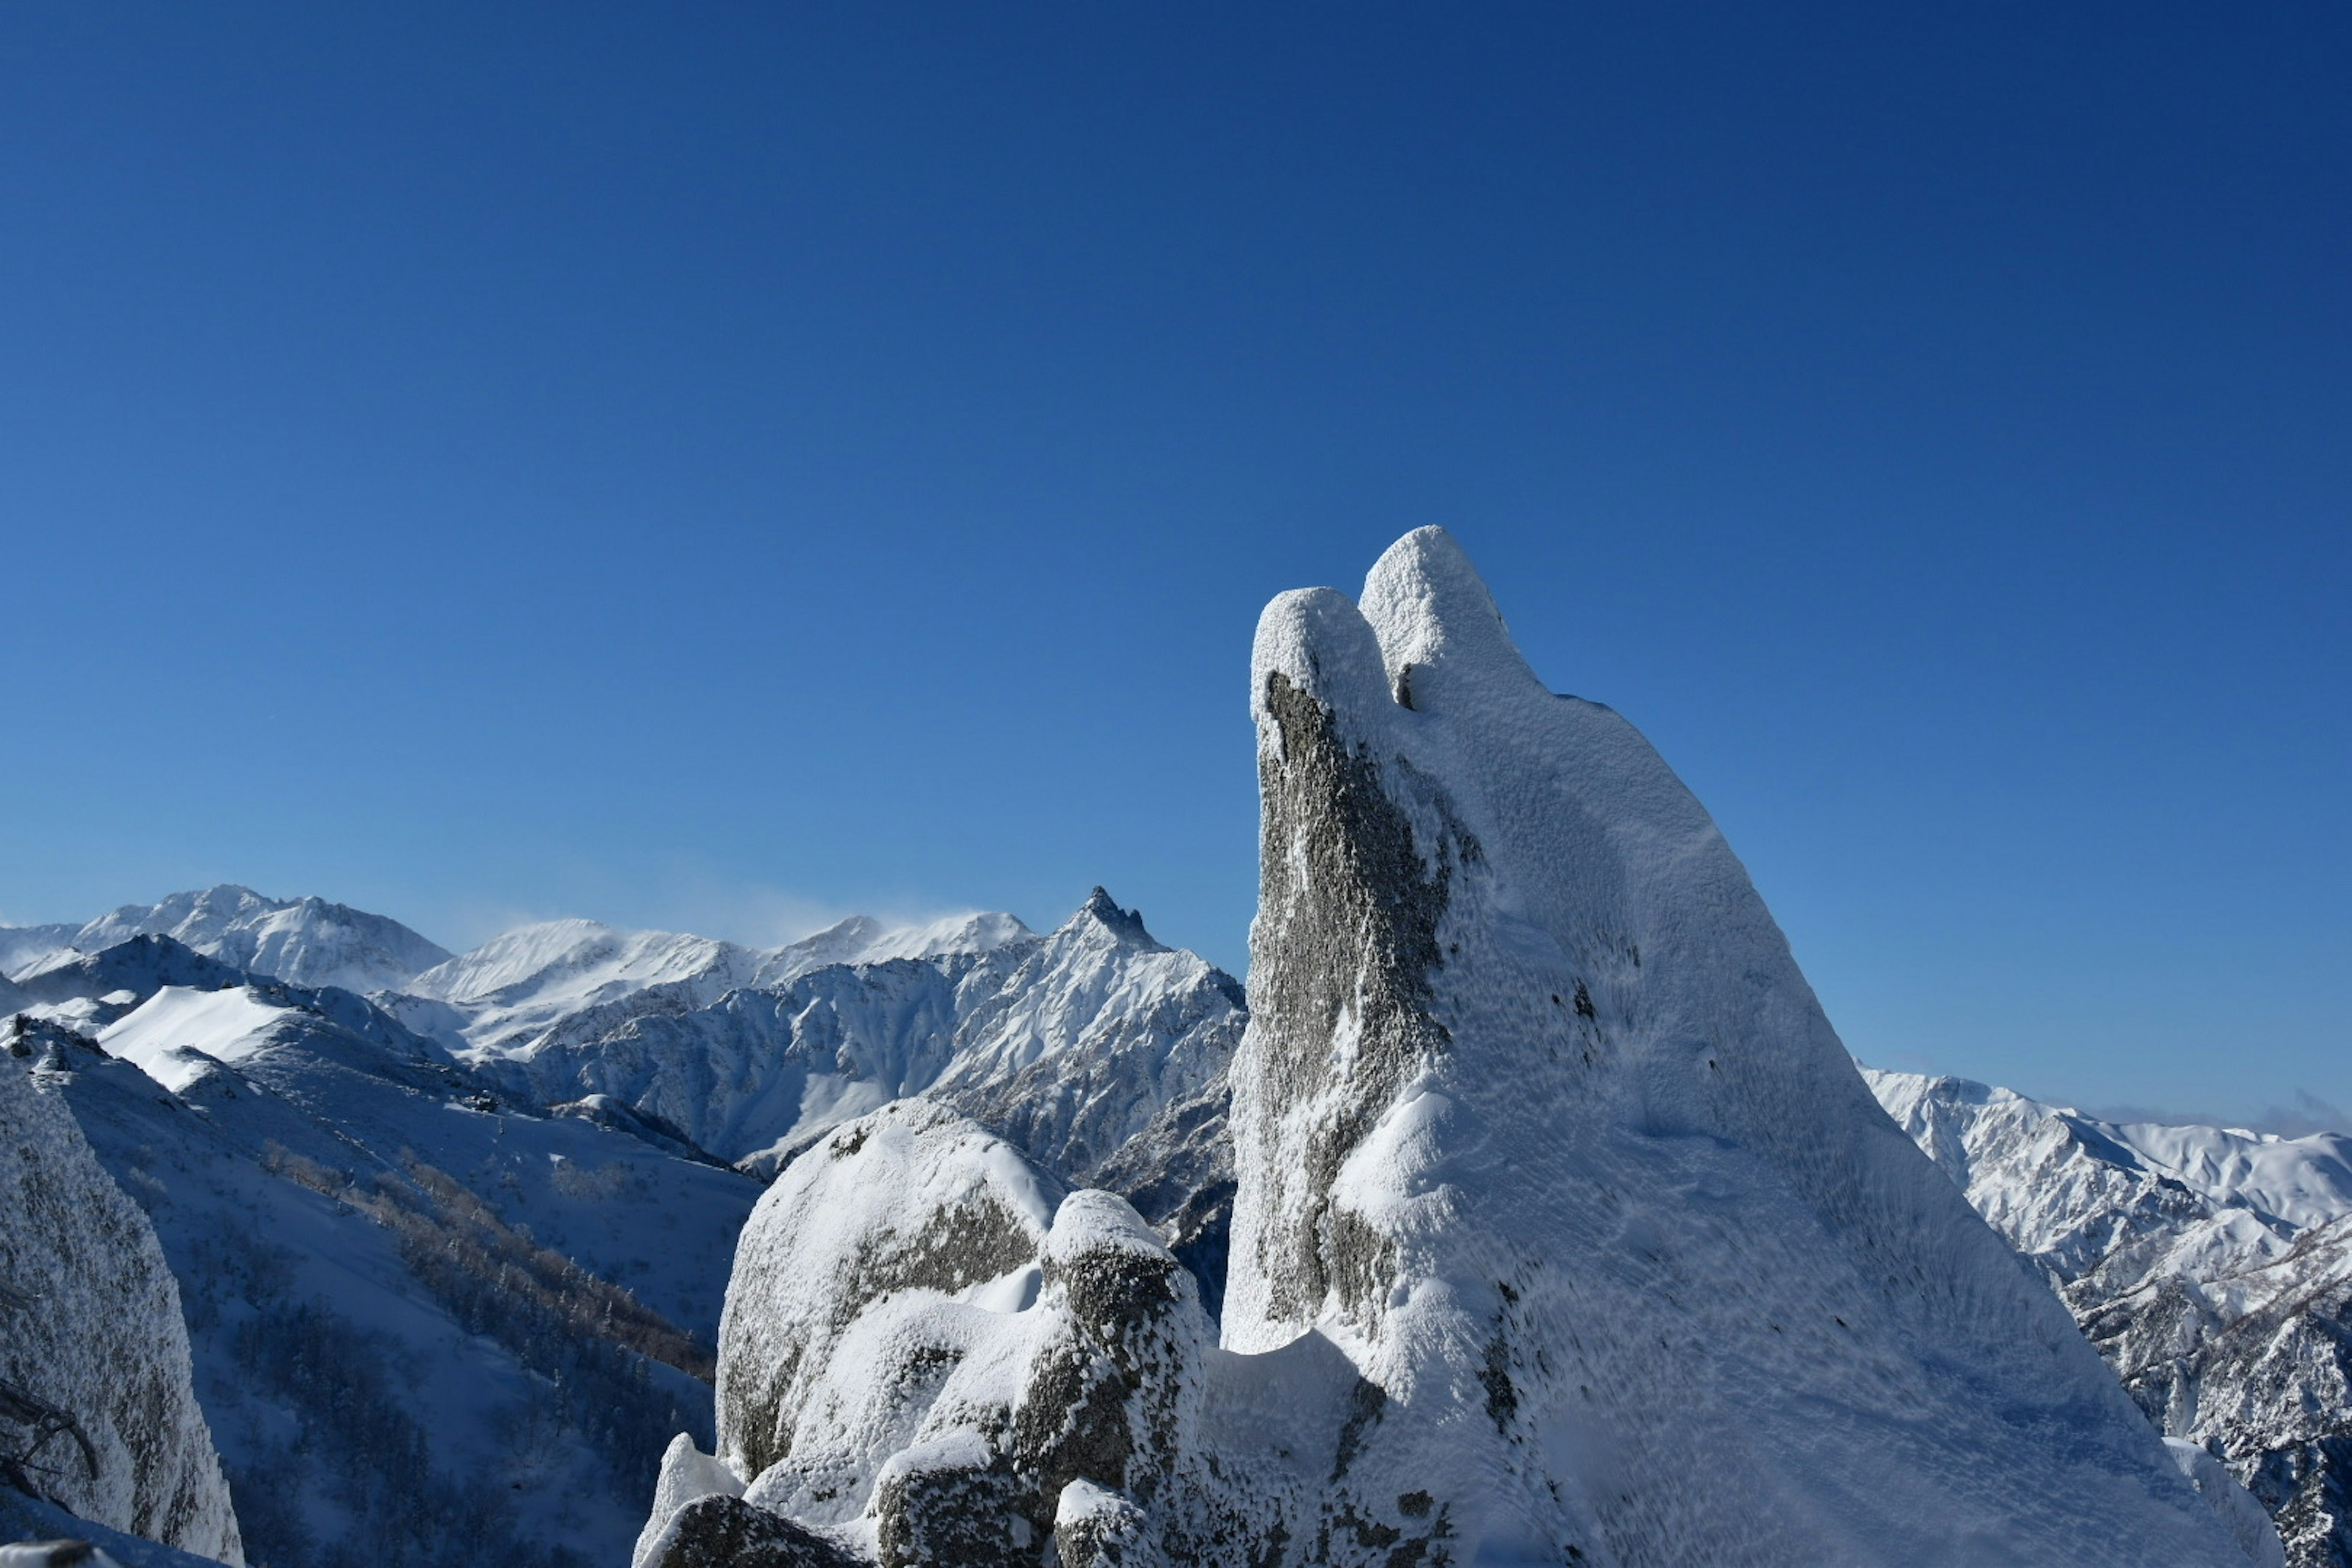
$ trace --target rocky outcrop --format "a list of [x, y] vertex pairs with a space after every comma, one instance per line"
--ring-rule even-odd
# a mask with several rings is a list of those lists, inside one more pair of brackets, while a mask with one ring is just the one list
[[[648, 1551], [688, 1530], [750, 1541], [762, 1514], [866, 1563], [1380, 1564], [1477, 1561], [1782, 1568], [1910, 1563], [2210, 1564], [2252, 1560], [2231, 1531], [2245, 1521], [2192, 1485], [2054, 1301], [1869, 1098], [1740, 867], [1696, 801], [1623, 720], [1537, 684], [1452, 541], [1423, 530], [1382, 558], [1359, 607], [1325, 589], [1277, 598], [1262, 621], [1252, 675], [1264, 805], [1261, 908], [1252, 933], [1254, 1015], [1228, 1076], [1234, 1205], [1221, 1347], [1187, 1271], [1129, 1204], [1103, 1191], [1060, 1192], [1007, 1144], [936, 1107], [899, 1104], [834, 1130], [783, 1169], [740, 1246], [721, 1345], [719, 1464], [675, 1451]], [[1216, 1096], [1169, 1096], [1152, 1118], [1172, 1147], [1214, 1131]]]
[[[828, 1561], [827, 1552], [894, 1566], [949, 1563], [976, 1568], [1036, 1563], [1049, 1541], [1067, 1541], [1066, 1562], [1133, 1563], [1178, 1520], [1198, 1526], [1221, 1483], [1201, 1468], [1213, 1332], [1190, 1274], [1125, 1200], [1097, 1189], [1065, 1194], [1007, 1144], [942, 1108], [908, 1100], [843, 1127], [785, 1170], [746, 1228], [722, 1331], [718, 1459], [674, 1445], [665, 1465], [661, 1506], [639, 1548], [638, 1567]], [[709, 1542], [756, 1541], [733, 1558]], [[1166, 1517], [1147, 1530], [1141, 1510], [1156, 1505]]]
[[190, 1353], [178, 1290], [148, 1219], [101, 1168], [67, 1107], [41, 1085], [70, 1052], [96, 1053], [87, 1039], [22, 1020], [8, 1026], [0, 1064], [0, 1485], [13, 1485], [100, 1525], [233, 1563], [242, 1561], [238, 1529], [217, 1455], [193, 1388]]

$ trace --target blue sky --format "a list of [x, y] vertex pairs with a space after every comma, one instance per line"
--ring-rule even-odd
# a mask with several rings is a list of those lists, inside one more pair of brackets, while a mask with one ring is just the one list
[[12, 6], [0, 38], [0, 536], [15, 611], [0, 650], [15, 765], [0, 772], [0, 919], [52, 921], [221, 879], [356, 902], [462, 945], [519, 918], [571, 912], [764, 940], [840, 910], [1003, 907], [1051, 922], [1101, 880], [1171, 939], [1240, 967], [1255, 884], [1246, 643], [1271, 593], [1360, 574], [1406, 528], [1454, 527], [1548, 680], [1628, 712], [1705, 799], [1749, 865], [1849, 1045], [1873, 1061], [1964, 1072], [2065, 1099], [2249, 1114], [2305, 1096], [2352, 1105], [2347, 595], [2352, 572], [2352, 24], [2343, 7], [1181, 6]]

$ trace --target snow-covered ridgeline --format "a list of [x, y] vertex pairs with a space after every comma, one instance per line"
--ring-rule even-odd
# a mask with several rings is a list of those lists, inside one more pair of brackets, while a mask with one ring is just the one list
[[0, 931], [0, 971], [17, 977], [102, 952], [137, 936], [163, 936], [240, 970], [308, 987], [336, 986], [357, 992], [396, 986], [450, 956], [446, 952], [395, 921], [313, 898], [277, 900], [226, 883], [199, 891], [175, 894], [152, 906], [125, 906], [79, 927], [50, 926]]
[[2216, 1452], [2275, 1516], [2294, 1568], [2346, 1568], [2352, 1556], [2352, 1140], [2333, 1132], [2292, 1138], [2214, 1127], [2115, 1123], [1961, 1079], [1864, 1071], [1881, 1103], [2014, 1247], [2041, 1268], [2144, 1411], [2170, 1436]]
[[762, 961], [756, 984], [723, 987], [697, 977], [656, 983], [574, 1009], [513, 1045], [477, 1047], [471, 1058], [530, 1098], [551, 1103], [604, 1093], [662, 1118], [714, 1154], [766, 1173], [827, 1129], [904, 1096], [923, 1094], [969, 1111], [1068, 1177], [1087, 1178], [1171, 1108], [1210, 1090], [1220, 1079], [1244, 1018], [1239, 984], [1194, 954], [1158, 943], [1137, 917], [1098, 890], [1055, 931], [1038, 937], [1002, 918], [925, 935], [924, 947], [947, 940], [982, 944], [911, 956], [803, 967], [811, 953]]

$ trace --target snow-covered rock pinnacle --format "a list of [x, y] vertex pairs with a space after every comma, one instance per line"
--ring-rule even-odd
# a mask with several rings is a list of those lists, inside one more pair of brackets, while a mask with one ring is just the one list
[[[1359, 607], [1330, 589], [1283, 595], [1262, 617], [1252, 669], [1265, 818], [1248, 1033], [1232, 1070], [1237, 1201], [1223, 1332], [1230, 1348], [1269, 1351], [1309, 1331], [1329, 1336], [1387, 1400], [1356, 1464], [1436, 1499], [1464, 1558], [1636, 1563], [2221, 1563], [2240, 1554], [2063, 1311], [1871, 1100], [1739, 863], [1700, 805], [1633, 727], [1603, 706], [1552, 694], [1524, 664], [1485, 587], [1448, 534], [1422, 529], [1381, 558]], [[1383, 1527], [1410, 1531], [1412, 1519], [1386, 1502]]]
[[[1359, 608], [1328, 589], [1279, 597], [1262, 620], [1253, 675], [1265, 814], [1249, 1026], [1229, 1071], [1235, 1215], [1221, 1346], [1187, 1271], [1125, 1200], [1058, 1187], [1014, 1146], [939, 1106], [904, 1101], [835, 1127], [782, 1171], [740, 1246], [720, 1351], [719, 1454], [673, 1447], [638, 1568], [741, 1568], [748, 1563], [1227, 1564], [1570, 1563], [1599, 1568], [1884, 1568], [1889, 1564], [2213, 1564], [2265, 1560], [2270, 1542], [2224, 1476], [2177, 1462], [2048, 1294], [1876, 1105], [1827, 1025], [1756, 892], [1704, 812], [1630, 725], [1536, 683], [1453, 542], [1423, 530], [1383, 557]], [[1104, 896], [1037, 948], [1076, 998], [1162, 949]], [[942, 1075], [1031, 1062], [1027, 1026], [966, 1036]], [[1170, 1104], [1154, 1122], [1214, 1138], [1223, 1087]], [[1050, 1005], [1000, 985], [1008, 1021]]]

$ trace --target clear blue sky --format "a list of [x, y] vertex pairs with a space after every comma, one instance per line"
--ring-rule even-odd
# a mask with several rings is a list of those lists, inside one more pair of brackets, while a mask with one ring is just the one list
[[2346, 829], [2352, 519], [2352, 14], [2337, 4], [2264, 6], [10, 6], [0, 33], [0, 531], [12, 611], [0, 648], [13, 765], [0, 771], [0, 918], [58, 920], [225, 879], [379, 909], [457, 946], [519, 917], [572, 912], [761, 940], [835, 910], [1003, 907], [1050, 923], [1101, 880], [1164, 935], [1239, 968], [1255, 880], [1245, 654], [1257, 607], [1286, 586], [1357, 583], [1389, 539], [1430, 521], [1457, 531], [1549, 680], [1627, 711], [1695, 786], [1746, 858], [1848, 1043], [1870, 1060], [1970, 1073], [2056, 1097], [2246, 1113], [2305, 1093], [2352, 1105], [2352, 863]]

